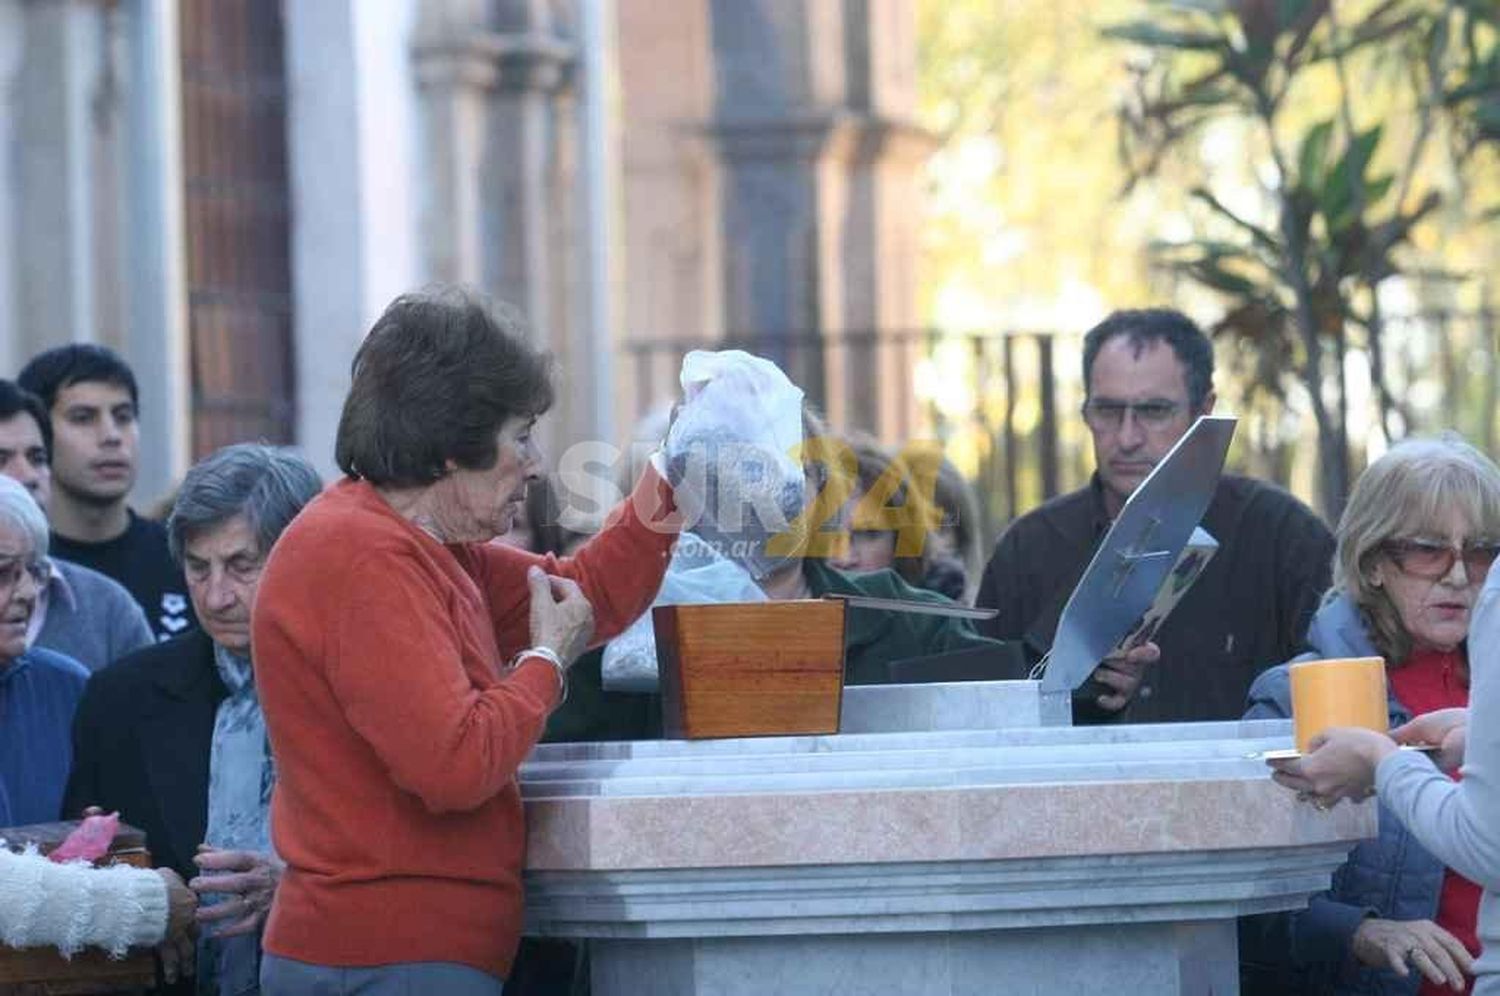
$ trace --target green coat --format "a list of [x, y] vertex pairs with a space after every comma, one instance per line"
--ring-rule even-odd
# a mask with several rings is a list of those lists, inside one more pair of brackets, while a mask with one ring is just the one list
[[[1003, 644], [978, 634], [969, 620], [932, 615], [895, 613], [852, 608], [845, 615], [845, 683], [849, 685], [883, 683], [885, 664], [901, 659], [982, 647], [1000, 648]], [[818, 598], [832, 593], [953, 605], [951, 600], [940, 594], [910, 586], [891, 569], [851, 575], [828, 566], [823, 560], [804, 560], [804, 572], [813, 595]]]

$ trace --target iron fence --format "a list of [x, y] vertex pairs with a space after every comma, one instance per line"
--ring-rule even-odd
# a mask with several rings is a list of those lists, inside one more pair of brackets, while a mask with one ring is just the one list
[[[1016, 515], [1085, 482], [1092, 468], [1089, 438], [1077, 414], [1082, 403], [1081, 335], [1040, 331], [947, 331], [928, 328], [735, 334], [716, 341], [658, 339], [634, 341], [628, 347], [637, 398], [672, 396], [683, 353], [695, 348], [740, 348], [775, 360], [825, 413], [836, 430], [869, 432], [891, 447], [919, 439], [936, 440], [974, 486], [982, 512], [981, 531], [987, 543]], [[1333, 378], [1324, 386], [1325, 398], [1336, 399], [1341, 392], [1364, 397], [1348, 414], [1351, 472], [1357, 476], [1378, 440], [1454, 428], [1491, 455], [1500, 444], [1500, 348], [1494, 311], [1429, 307], [1412, 314], [1386, 318], [1382, 339], [1388, 406], [1385, 428], [1381, 430], [1378, 392]], [[1220, 408], [1241, 415], [1243, 423], [1232, 459], [1239, 470], [1274, 480], [1311, 500], [1316, 496], [1316, 435], [1297, 391], [1275, 393], [1271, 405], [1249, 405], [1246, 388], [1254, 372], [1240, 344], [1218, 343]], [[1354, 367], [1371, 360], [1362, 331], [1350, 337]]]

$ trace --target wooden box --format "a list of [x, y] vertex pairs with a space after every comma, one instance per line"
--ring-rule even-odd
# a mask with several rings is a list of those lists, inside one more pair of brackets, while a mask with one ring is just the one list
[[[113, 960], [102, 950], [86, 949], [65, 960], [54, 948], [11, 948], [0, 944], [0, 996], [53, 996], [131, 992], [139, 992], [154, 985], [156, 980], [155, 955], [148, 949], [134, 949], [123, 959]], [[0, 837], [14, 850], [33, 843], [44, 854], [59, 845], [79, 823], [59, 822], [0, 829]], [[143, 868], [152, 867], [143, 831], [121, 824], [109, 851], [97, 864], [121, 863]]]
[[844, 603], [832, 600], [793, 601], [660, 606], [652, 610], [663, 704], [663, 730], [666, 737], [685, 739], [774, 735], [829, 734], [838, 732], [844, 673]]

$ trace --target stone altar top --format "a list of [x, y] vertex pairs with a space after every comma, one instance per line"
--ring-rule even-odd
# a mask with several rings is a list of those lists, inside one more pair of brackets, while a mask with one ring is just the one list
[[534, 871], [611, 870], [963, 861], [1248, 850], [1329, 845], [1340, 852], [1374, 831], [1374, 807], [1343, 805], [1323, 814], [1272, 783], [1258, 752], [1289, 745], [1290, 725], [1285, 720], [1225, 723], [1023, 728], [751, 739], [542, 745], [521, 772], [529, 826], [528, 868]]

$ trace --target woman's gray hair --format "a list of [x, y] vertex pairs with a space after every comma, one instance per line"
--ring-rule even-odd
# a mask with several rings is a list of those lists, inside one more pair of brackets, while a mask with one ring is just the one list
[[0, 527], [16, 531], [30, 540], [34, 557], [39, 559], [47, 556], [49, 545], [49, 527], [45, 515], [29, 491], [14, 479], [0, 474]]
[[1500, 467], [1454, 432], [1439, 437], [1401, 442], [1369, 466], [1357, 480], [1338, 524], [1331, 596], [1347, 595], [1361, 611], [1370, 629], [1373, 644], [1391, 666], [1401, 664], [1411, 651], [1412, 642], [1387, 591], [1374, 583], [1374, 569], [1387, 541], [1442, 532], [1445, 520], [1455, 511], [1467, 522], [1470, 539], [1500, 540]]
[[166, 526], [172, 555], [180, 564], [186, 544], [199, 534], [243, 514], [255, 536], [259, 553], [266, 556], [281, 533], [297, 514], [322, 488], [322, 481], [310, 462], [294, 449], [247, 443], [223, 447], [191, 468], [178, 491]]

